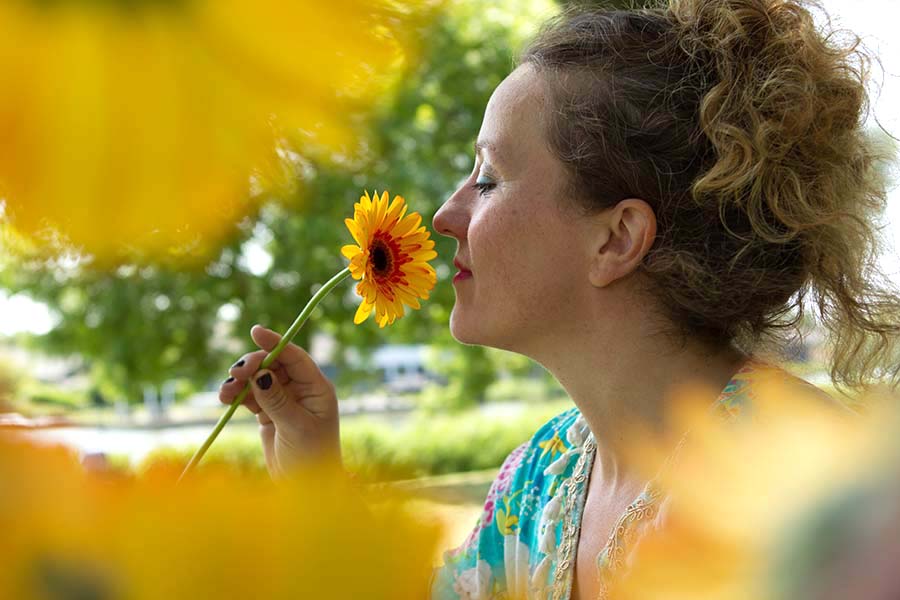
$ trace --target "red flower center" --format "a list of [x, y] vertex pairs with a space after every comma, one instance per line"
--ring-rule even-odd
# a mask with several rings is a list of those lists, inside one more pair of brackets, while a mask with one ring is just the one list
[[375, 269], [376, 273], [384, 273], [389, 269], [391, 262], [391, 256], [385, 244], [380, 241], [376, 241], [371, 251], [372, 263]]
[[384, 233], [378, 233], [374, 237], [369, 249], [370, 264], [372, 268], [372, 277], [380, 287], [387, 285], [389, 290], [391, 284], [405, 282], [400, 267], [413, 259], [402, 251], [397, 239]]
[[394, 259], [395, 253], [389, 241], [380, 236], [376, 236], [370, 248], [370, 253], [371, 263], [373, 267], [373, 275], [379, 279], [389, 279], [394, 268]]

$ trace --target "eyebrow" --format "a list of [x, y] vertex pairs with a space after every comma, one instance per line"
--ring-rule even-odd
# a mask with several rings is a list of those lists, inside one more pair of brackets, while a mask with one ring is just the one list
[[491, 155], [491, 163], [504, 163], [503, 156], [497, 148], [497, 145], [491, 142], [477, 141], [479, 142], [475, 142], [475, 154], [480, 154], [482, 150], [487, 150]]
[[480, 141], [475, 141], [474, 147], [476, 154], [481, 152], [483, 150], [487, 150], [494, 155], [496, 152], [496, 146], [490, 142]]

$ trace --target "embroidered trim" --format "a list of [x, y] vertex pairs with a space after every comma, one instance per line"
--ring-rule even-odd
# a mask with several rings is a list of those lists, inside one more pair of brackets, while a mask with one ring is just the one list
[[637, 523], [656, 517], [658, 496], [649, 484], [644, 491], [626, 510], [617, 523], [603, 550], [598, 555], [595, 564], [597, 568], [600, 584], [598, 600], [606, 600], [608, 596], [609, 585], [611, 576], [621, 572], [625, 565], [627, 557], [627, 552], [631, 550], [637, 536]]
[[560, 487], [565, 489], [565, 501], [563, 509], [564, 520], [560, 543], [557, 549], [558, 560], [555, 568], [552, 595], [553, 600], [568, 599], [572, 583], [570, 570], [573, 565], [573, 555], [580, 531], [581, 523], [581, 514], [586, 493], [578, 493], [578, 487], [584, 485], [592, 467], [596, 446], [592, 432], [586, 438], [582, 451], [571, 475]]

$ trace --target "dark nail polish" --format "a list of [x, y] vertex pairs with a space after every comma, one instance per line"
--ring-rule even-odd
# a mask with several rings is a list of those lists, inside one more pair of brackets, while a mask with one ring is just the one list
[[256, 382], [259, 387], [263, 390], [267, 390], [271, 387], [272, 383], [272, 379], [271, 374], [267, 373], [262, 376], [258, 378]]
[[229, 378], [225, 380], [225, 384], [227, 384], [232, 382], [236, 379], [233, 377], [229, 377]]
[[243, 359], [242, 359], [238, 361], [231, 367], [233, 368], [237, 368], [242, 366], [245, 364], [245, 360]]

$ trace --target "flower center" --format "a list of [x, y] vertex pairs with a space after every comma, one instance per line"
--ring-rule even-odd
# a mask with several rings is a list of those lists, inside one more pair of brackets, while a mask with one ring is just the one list
[[371, 263], [374, 267], [375, 275], [379, 276], [383, 276], [387, 275], [391, 272], [393, 257], [389, 247], [383, 240], [375, 239], [370, 249]]

